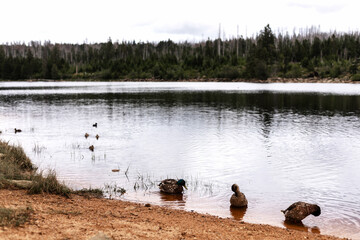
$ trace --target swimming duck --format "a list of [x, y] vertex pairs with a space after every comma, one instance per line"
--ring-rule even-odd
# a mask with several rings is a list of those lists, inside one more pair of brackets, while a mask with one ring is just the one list
[[89, 136], [89, 134], [87, 133], [85, 133], [85, 138], [88, 138]]
[[165, 193], [176, 194], [181, 194], [183, 191], [183, 186], [186, 190], [187, 188], [185, 184], [185, 180], [181, 179], [180, 180], [170, 179], [166, 179], [162, 181], [161, 182], [159, 185], [160, 191]]
[[94, 146], [92, 145], [88, 148], [92, 151], [94, 151]]
[[285, 221], [289, 222], [298, 223], [300, 222], [309, 215], [311, 214], [315, 216], [319, 216], [321, 214], [321, 210], [319, 206], [315, 204], [311, 204], [299, 201], [300, 202], [296, 202], [291, 205], [285, 210], [281, 210], [281, 212], [283, 212], [285, 216]]
[[98, 134], [95, 136], [97, 140], [99, 139], [99, 135]]
[[245, 196], [241, 191], [240, 193], [239, 186], [237, 184], [233, 184], [231, 188], [234, 193], [231, 197], [230, 200], [231, 206], [234, 207], [246, 207], [248, 204], [248, 202]]
[[14, 128], [15, 133], [19, 132], [23, 132], [22, 131], [21, 129]]
[[94, 122], [93, 127], [96, 127], [97, 129], [97, 123], [95, 123]]

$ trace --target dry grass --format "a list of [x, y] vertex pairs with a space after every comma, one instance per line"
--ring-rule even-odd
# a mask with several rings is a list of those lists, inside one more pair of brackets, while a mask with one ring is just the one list
[[98, 198], [102, 198], [104, 195], [103, 191], [100, 189], [94, 189], [90, 188], [88, 189], [84, 188], [84, 189], [73, 191], [73, 193], [78, 195], [83, 196], [87, 198], [91, 198], [93, 197]]
[[55, 171], [49, 171], [49, 173], [45, 176], [43, 176], [43, 171], [38, 174], [34, 174], [32, 178], [32, 182], [33, 182], [28, 191], [29, 194], [39, 194], [44, 193], [60, 195], [62, 196], [69, 197], [72, 191], [62, 183], [60, 183], [57, 179]]
[[27, 222], [29, 221], [31, 213], [34, 211], [30, 207], [24, 208], [15, 209], [0, 207], [0, 226], [3, 227], [17, 227], [23, 225]]
[[5, 142], [0, 140], [0, 187], [2, 180], [7, 179], [26, 180], [30, 180], [31, 176], [31, 173], [36, 171], [36, 169], [33, 165], [30, 160], [25, 154], [23, 150], [20, 146], [12, 146]]

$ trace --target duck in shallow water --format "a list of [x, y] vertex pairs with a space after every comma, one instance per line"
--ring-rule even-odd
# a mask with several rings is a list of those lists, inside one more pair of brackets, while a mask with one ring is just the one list
[[89, 148], [90, 151], [94, 151], [94, 146], [92, 144]]
[[248, 204], [248, 202], [245, 196], [242, 192], [240, 192], [239, 186], [237, 184], [233, 184], [231, 188], [234, 193], [231, 197], [230, 200], [231, 207], [246, 207]]
[[166, 179], [162, 181], [161, 182], [159, 185], [160, 191], [165, 193], [176, 194], [181, 194], [183, 191], [183, 186], [186, 190], [187, 189], [186, 185], [185, 180], [181, 179], [180, 180], [170, 179]]
[[22, 130], [20, 129], [14, 128], [14, 132], [17, 133], [18, 132], [22, 132]]
[[296, 202], [291, 205], [285, 210], [280, 211], [284, 213], [286, 222], [299, 223], [310, 214], [315, 216], [319, 216], [321, 214], [321, 210], [319, 206], [315, 204], [312, 204], [299, 201], [300, 202]]

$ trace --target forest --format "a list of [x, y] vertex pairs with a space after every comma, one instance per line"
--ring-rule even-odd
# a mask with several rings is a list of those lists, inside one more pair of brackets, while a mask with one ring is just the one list
[[132, 41], [114, 42], [109, 38], [107, 42], [97, 43], [70, 44], [33, 41], [27, 44], [23, 43], [9, 43], [0, 45], [0, 79], [7, 80], [45, 79], [90, 80], [150, 79], [157, 80], [177, 80], [219, 78], [225, 81], [231, 81], [235, 79], [266, 79], [270, 77], [293, 78], [307, 78], [311, 77], [326, 78], [350, 78], [355, 81], [360, 81], [360, 36], [358, 32], [344, 33], [325, 33], [313, 27], [299, 33], [274, 33], [268, 24], [256, 36], [248, 37], [239, 36], [228, 39], [218, 39], [198, 42], [182, 42], [176, 43], [170, 40], [157, 42], [138, 42]]

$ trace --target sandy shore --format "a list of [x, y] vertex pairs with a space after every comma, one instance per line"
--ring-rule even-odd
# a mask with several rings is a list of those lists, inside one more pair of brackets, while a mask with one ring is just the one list
[[149, 206], [116, 200], [90, 198], [74, 195], [69, 198], [46, 194], [42, 195], [29, 195], [23, 190], [9, 190], [1, 189], [0, 194], [0, 206], [10, 208], [18, 208], [30, 206], [33, 210], [29, 221], [23, 227], [0, 227], [0, 239], [275, 239], [340, 239], [335, 237], [322, 235], [314, 233], [285, 229], [267, 225], [245, 223], [230, 219], [225, 219], [213, 216], [155, 206]]

